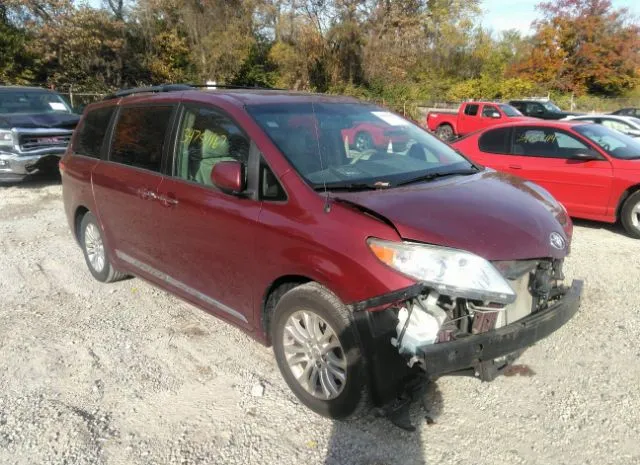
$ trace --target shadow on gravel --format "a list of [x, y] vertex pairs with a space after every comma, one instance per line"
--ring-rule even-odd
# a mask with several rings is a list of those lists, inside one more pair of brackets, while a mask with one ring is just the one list
[[61, 178], [59, 172], [53, 170], [43, 173], [39, 173], [28, 176], [20, 182], [0, 182], [0, 188], [13, 187], [17, 187], [23, 189], [39, 189], [39, 188], [61, 184]]
[[621, 224], [617, 223], [612, 224], [608, 223], [579, 219], [572, 219], [574, 226], [590, 229], [597, 230], [604, 230], [627, 237], [628, 237]]
[[[429, 428], [437, 428], [436, 421], [443, 410], [443, 399], [436, 382], [428, 382], [421, 394], [414, 393], [409, 412], [412, 425], [416, 427], [414, 432], [409, 432], [393, 424], [389, 418], [383, 416], [382, 409], [372, 409], [356, 419], [343, 421], [334, 421], [327, 449], [324, 465], [427, 465], [422, 439], [423, 435]], [[347, 380], [353, 379], [366, 354], [372, 352], [362, 345], [369, 337], [364, 326], [359, 328], [352, 319], [350, 324], [342, 330], [340, 338], [348, 359]], [[383, 363], [404, 363], [404, 359], [398, 358]], [[378, 342], [385, 340], [384, 335]], [[376, 343], [370, 340], [370, 344]]]
[[387, 418], [376, 418], [373, 412], [361, 419], [350, 421], [335, 421], [333, 426], [324, 465], [427, 465], [422, 437], [428, 434], [428, 428], [438, 428], [437, 420], [443, 409], [443, 399], [436, 383], [432, 381], [427, 388], [425, 404], [429, 415], [417, 400], [411, 407], [411, 419], [416, 428], [416, 432], [407, 432], [394, 425]]

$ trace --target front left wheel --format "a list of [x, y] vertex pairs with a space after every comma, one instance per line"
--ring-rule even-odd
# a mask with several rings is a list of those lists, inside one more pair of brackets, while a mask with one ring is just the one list
[[80, 242], [88, 268], [95, 279], [101, 282], [108, 283], [120, 280], [126, 277], [126, 274], [118, 271], [113, 267], [108, 257], [104, 244], [103, 233], [93, 213], [87, 212], [84, 216], [80, 224], [79, 235]]
[[344, 419], [358, 415], [366, 408], [368, 401], [368, 380], [359, 339], [349, 311], [335, 295], [318, 283], [307, 283], [288, 291], [277, 303], [271, 324], [271, 338], [277, 363], [285, 380], [293, 392], [308, 408], [321, 415], [334, 419]]
[[628, 234], [632, 237], [640, 239], [640, 191], [633, 194], [626, 199], [621, 210], [620, 217], [623, 226]]

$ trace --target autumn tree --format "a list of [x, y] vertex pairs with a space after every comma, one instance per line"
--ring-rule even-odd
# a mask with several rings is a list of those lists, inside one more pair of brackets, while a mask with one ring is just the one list
[[638, 82], [638, 69], [640, 65], [640, 29], [624, 8], [614, 9], [610, 0], [558, 0], [539, 4], [538, 8], [543, 14], [542, 19], [536, 22], [532, 48], [529, 56], [513, 68], [514, 73], [555, 89], [580, 94], [585, 92], [616, 95], [634, 87]]
[[27, 44], [30, 39], [25, 31], [17, 27], [9, 21], [8, 10], [5, 5], [0, 5], [0, 83], [5, 82], [20, 84], [25, 84], [34, 79], [34, 69], [36, 65], [35, 57], [27, 51]]

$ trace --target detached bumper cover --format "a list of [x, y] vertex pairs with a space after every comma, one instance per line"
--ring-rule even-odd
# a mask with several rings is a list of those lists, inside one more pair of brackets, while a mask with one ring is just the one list
[[431, 376], [441, 375], [470, 368], [481, 362], [488, 361], [525, 349], [554, 332], [570, 320], [579, 308], [583, 282], [576, 280], [560, 300], [552, 306], [544, 310], [528, 316], [516, 322], [495, 330], [470, 336], [450, 342], [426, 345], [420, 348], [418, 355], [419, 361], [425, 371]]

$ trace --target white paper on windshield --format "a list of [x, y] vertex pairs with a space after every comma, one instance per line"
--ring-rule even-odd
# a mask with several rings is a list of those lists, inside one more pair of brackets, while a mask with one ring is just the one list
[[400, 126], [409, 125], [408, 121], [405, 120], [397, 115], [389, 112], [383, 111], [373, 111], [372, 114], [377, 117], [381, 119], [388, 124], [392, 126]]
[[58, 102], [49, 102], [50, 107], [54, 110], [65, 111], [67, 110], [66, 106], [62, 103]]

